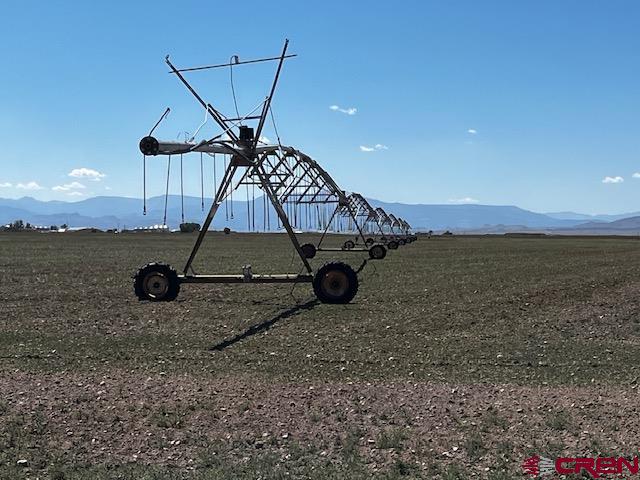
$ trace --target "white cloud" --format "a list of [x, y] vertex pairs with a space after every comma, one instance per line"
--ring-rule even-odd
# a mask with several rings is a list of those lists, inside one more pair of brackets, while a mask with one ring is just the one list
[[78, 178], [87, 178], [94, 181], [99, 181], [107, 175], [96, 170], [84, 167], [80, 167], [82, 168], [77, 168], [72, 170], [67, 176]]
[[633, 173], [632, 177], [638, 179], [640, 179], [640, 173], [638, 172], [634, 173]]
[[68, 196], [83, 196], [85, 195], [81, 192], [77, 191], [72, 191], [67, 193]]
[[18, 183], [15, 187], [19, 189], [32, 190], [39, 190], [44, 189], [38, 183], [34, 181], [29, 181], [31, 182], [23, 183]]
[[112, 187], [108, 186], [105, 186], [105, 190], [109, 191], [112, 190]]
[[0, 188], [7, 188], [12, 187], [12, 184], [8, 182], [3, 182], [5, 183], [0, 183]]
[[467, 132], [468, 133], [472, 135], [473, 135], [477, 134], [477, 130], [475, 129], [468, 129]]
[[620, 176], [610, 177], [612, 176], [606, 176], [602, 181], [602, 183], [609, 184], [615, 184], [624, 182], [624, 178]]
[[470, 197], [462, 197], [464, 198], [452, 199], [448, 199], [449, 203], [462, 204], [474, 204], [479, 202], [478, 200]]
[[340, 112], [349, 115], [355, 115], [357, 112], [357, 108], [353, 107], [345, 108], [341, 108], [340, 106], [336, 105], [331, 105], [329, 108], [334, 111]]
[[76, 181], [72, 182], [68, 184], [53, 186], [52, 190], [57, 191], [67, 191], [81, 189], [86, 189], [86, 186]]
[[383, 144], [376, 144], [372, 147], [362, 145], [359, 147], [362, 152], [372, 152], [378, 150], [387, 150], [390, 148], [389, 147]]

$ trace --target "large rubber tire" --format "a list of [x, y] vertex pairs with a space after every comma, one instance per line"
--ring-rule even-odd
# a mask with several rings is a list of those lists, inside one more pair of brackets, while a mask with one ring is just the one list
[[394, 240], [392, 240], [387, 243], [387, 248], [394, 250], [398, 248], [398, 242]]
[[373, 245], [369, 250], [369, 256], [371, 259], [375, 259], [380, 260], [385, 258], [387, 253], [387, 250], [384, 245], [380, 244], [376, 244], [378, 245]]
[[134, 277], [134, 291], [139, 300], [160, 301], [174, 301], [179, 294], [180, 284], [177, 273], [170, 265], [154, 262], [146, 265], [139, 270]]
[[350, 250], [354, 248], [355, 247], [355, 243], [351, 240], [347, 240], [343, 245], [343, 249], [346, 250]]
[[406, 244], [406, 240], [404, 239], [399, 239], [398, 242], [399, 246], [404, 246]]
[[357, 275], [353, 269], [347, 264], [340, 262], [330, 262], [321, 267], [315, 274], [312, 285], [315, 293], [319, 301], [323, 303], [338, 304], [344, 304], [348, 303], [354, 298], [357, 293], [359, 285]]
[[308, 243], [303, 245], [302, 244], [301, 249], [306, 259], [313, 259], [316, 255], [317, 250], [315, 246], [312, 244]]

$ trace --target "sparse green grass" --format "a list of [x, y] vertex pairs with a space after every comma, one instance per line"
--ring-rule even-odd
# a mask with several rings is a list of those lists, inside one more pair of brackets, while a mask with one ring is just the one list
[[468, 456], [473, 461], [477, 460], [487, 451], [484, 440], [478, 433], [474, 433], [466, 439], [464, 446]]
[[560, 456], [565, 447], [564, 443], [553, 441], [548, 441], [545, 447], [545, 453], [548, 457], [553, 458]]
[[508, 424], [507, 420], [499, 415], [494, 409], [490, 409], [485, 415], [483, 419], [483, 428], [488, 430], [494, 428], [503, 429], [507, 428]]
[[[91, 371], [134, 366], [152, 372], [240, 372], [272, 377], [365, 380], [403, 378], [434, 381], [487, 382], [586, 385], [592, 381], [614, 383], [638, 376], [635, 359], [640, 357], [640, 343], [624, 341], [636, 337], [632, 329], [617, 326], [638, 317], [638, 307], [616, 308], [620, 291], [636, 278], [640, 265], [640, 243], [631, 239], [595, 239], [457, 238], [422, 240], [390, 254], [384, 261], [370, 263], [360, 275], [362, 285], [353, 304], [346, 306], [319, 305], [279, 321], [269, 330], [278, 334], [252, 336], [217, 355], [208, 353], [210, 347], [312, 295], [308, 284], [297, 285], [292, 294], [290, 285], [184, 286], [177, 302], [157, 304], [140, 303], [133, 297], [130, 277], [140, 265], [153, 260], [165, 260], [180, 268], [195, 238], [190, 235], [52, 235], [0, 234], [3, 275], [12, 280], [0, 283], [4, 314], [0, 320], [0, 355], [6, 368], [14, 367], [34, 371]], [[238, 273], [243, 264], [252, 263], [254, 272], [296, 272], [301, 269], [284, 235], [272, 235], [264, 240], [255, 235], [214, 236], [206, 241], [195, 265], [198, 272]], [[341, 258], [357, 266], [363, 256], [343, 253]], [[347, 369], [335, 364], [331, 350], [350, 363]], [[316, 266], [333, 257], [325, 254], [314, 260]], [[264, 350], [275, 353], [255, 363]]]
[[171, 428], [178, 429], [182, 427], [184, 422], [185, 414], [168, 408], [163, 405], [153, 416], [154, 423], [161, 428]]
[[[388, 471], [372, 474], [363, 469], [354, 469], [352, 465], [336, 465], [329, 462], [307, 463], [308, 459], [296, 464], [279, 464], [270, 456], [266, 455], [261, 457], [254, 457], [242, 465], [227, 463], [194, 470], [187, 470], [179, 468], [138, 465], [128, 465], [104, 467], [88, 466], [56, 466], [47, 470], [47, 478], [54, 480], [125, 480], [133, 479], [140, 480], [212, 480], [225, 479], [254, 480], [258, 478], [280, 479], [289, 478], [301, 478], [313, 480], [347, 480], [351, 479], [362, 480], [370, 479], [383, 480], [391, 480], [411, 478], [422, 478], [411, 465], [396, 461]], [[13, 480], [29, 477], [25, 469], [11, 468], [0, 473], [0, 479]]]
[[[463, 237], [423, 239], [364, 267], [358, 296], [350, 306], [316, 305], [277, 321], [270, 328], [215, 352], [210, 348], [311, 297], [310, 285], [246, 285], [184, 286], [177, 302], [156, 304], [136, 301], [132, 293], [131, 276], [142, 264], [159, 259], [181, 268], [195, 238], [191, 235], [0, 234], [0, 374], [55, 375], [107, 377], [107, 386], [122, 399], [131, 393], [117, 381], [123, 373], [141, 380], [185, 376], [211, 386], [230, 378], [254, 379], [279, 385], [297, 385], [318, 382], [331, 387], [372, 383], [567, 386], [625, 385], [640, 376], [637, 335], [640, 244], [636, 239], [596, 238], [537, 238]], [[73, 421], [83, 425], [95, 420], [121, 430], [124, 439], [136, 428], [140, 437], [150, 429], [160, 429], [167, 438], [152, 436], [151, 446], [164, 453], [179, 433], [184, 444], [197, 446], [190, 471], [178, 460], [146, 466], [118, 459], [95, 464], [85, 462], [91, 439], [67, 435], [52, 413], [34, 407], [22, 410], [0, 397], [0, 478], [34, 478], [37, 471], [58, 479], [156, 478], [160, 479], [197, 478], [294, 478], [469, 478], [469, 467], [443, 457], [438, 447], [427, 443], [415, 452], [416, 444], [432, 438], [416, 427], [425, 415], [418, 404], [367, 412], [370, 397], [357, 400], [352, 411], [341, 405], [310, 405], [303, 420], [320, 432], [328, 421], [347, 425], [337, 445], [324, 438], [302, 440], [282, 438], [279, 431], [259, 444], [233, 438], [200, 438], [189, 428], [191, 420], [219, 424], [226, 419], [214, 403], [194, 403], [178, 388], [112, 414], [97, 403], [97, 393], [78, 388], [70, 402]], [[502, 409], [488, 409], [472, 419], [463, 418], [453, 405], [442, 417], [443, 427], [465, 436], [459, 451], [471, 459], [491, 457], [489, 479], [502, 480], [517, 471], [523, 451], [543, 452], [560, 450], [563, 445], [542, 439], [532, 448], [501, 438], [511, 427]], [[239, 273], [243, 264], [251, 264], [255, 273], [299, 272], [301, 267], [284, 235], [213, 235], [205, 243], [194, 268], [201, 273]], [[560, 411], [545, 414], [542, 424], [553, 432], [571, 432], [575, 424], [567, 413]], [[249, 402], [239, 398], [230, 409], [240, 419], [256, 414]], [[363, 258], [360, 254], [320, 255], [313, 265], [337, 257], [357, 267]], [[353, 415], [372, 419], [369, 427], [353, 424]], [[45, 443], [47, 436], [66, 439], [64, 445]], [[29, 457], [29, 469], [16, 466], [16, 459]], [[592, 444], [593, 450], [608, 451], [611, 445]], [[4, 393], [17, 394], [6, 381]], [[166, 398], [172, 404], [158, 408]], [[44, 399], [49, 392], [36, 391]]]
[[570, 417], [568, 413], [564, 411], [557, 411], [549, 414], [546, 419], [546, 424], [554, 430], [559, 431], [563, 431], [568, 429], [571, 425], [571, 421]]
[[362, 434], [362, 432], [358, 427], [348, 429], [344, 437], [341, 441], [341, 447], [342, 454], [346, 462], [357, 462], [361, 461], [359, 450], [359, 445]]
[[452, 464], [447, 467], [442, 476], [443, 480], [464, 480], [469, 478], [468, 474], [465, 469], [466, 468], [456, 464]]
[[376, 444], [379, 449], [389, 449], [402, 450], [403, 446], [403, 442], [407, 439], [407, 433], [405, 429], [399, 428], [395, 428], [391, 429], [385, 430], [380, 433], [377, 439]]

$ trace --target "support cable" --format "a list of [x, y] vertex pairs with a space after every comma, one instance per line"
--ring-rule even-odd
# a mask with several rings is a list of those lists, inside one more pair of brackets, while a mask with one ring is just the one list
[[[227, 193], [225, 188], [224, 196], [225, 206], [225, 218], [228, 223], [229, 220], [229, 211], [228, 202], [229, 202]], [[227, 156], [225, 153], [223, 156], [224, 170], [226, 175], [227, 167]]]
[[214, 181], [214, 197], [217, 190], [217, 182], [216, 163], [216, 155], [217, 154], [213, 153], [213, 163]]
[[251, 218], [250, 213], [249, 194], [249, 185], [250, 184], [246, 183], [246, 195], [247, 211], [248, 231], [251, 231]]
[[269, 203], [266, 202], [266, 192], [263, 191], [263, 195], [265, 196], [266, 212], [267, 216], [267, 230], [270, 231], [270, 212]]
[[[239, 62], [239, 58], [237, 55], [233, 55], [230, 59], [229, 65], [230, 69], [230, 82], [233, 99], [235, 108], [236, 116], [236, 117], [240, 117], [237, 103], [234, 85], [233, 76], [233, 62], [237, 63]], [[240, 120], [240, 125], [242, 125], [241, 121]]]
[[208, 109], [205, 108], [205, 117], [203, 121], [198, 127], [194, 133], [187, 142], [190, 143], [194, 141], [199, 132], [206, 123], [207, 123], [209, 114]]
[[154, 126], [153, 126], [148, 135], [148, 136], [152, 136], [153, 133], [158, 126], [167, 116], [170, 112], [170, 108], [168, 106], [165, 111], [161, 116]]
[[171, 161], [171, 155], [168, 156], [167, 177], [166, 181], [165, 200], [164, 209], [163, 224], [166, 228], [167, 222], [167, 210], [168, 206], [169, 184], [170, 173]]
[[180, 154], [180, 181], [181, 203], [181, 217], [182, 223], [185, 223], [184, 210], [184, 203], [183, 172], [183, 154]]
[[276, 124], [272, 107], [269, 110], [270, 115], [271, 119], [274, 129], [274, 131], [276, 135], [277, 141], [281, 151], [282, 151], [282, 146], [281, 141]]
[[204, 175], [203, 158], [203, 154], [201, 151], [200, 156], [200, 165], [201, 195], [201, 208], [203, 212], [204, 210]]
[[[234, 209], [233, 197], [233, 193], [234, 189], [233, 184], [233, 179], [232, 177], [229, 183], [229, 190], [230, 210], [230, 217], [233, 221], [234, 217], [234, 212], [233, 207]], [[232, 158], [231, 160], [230, 158], [230, 164], [231, 162]]]
[[146, 215], [147, 211], [146, 204], [146, 155], [143, 154], [143, 215]]
[[267, 231], [267, 226], [266, 222], [267, 222], [266, 203], [266, 197], [263, 192], [263, 231]]

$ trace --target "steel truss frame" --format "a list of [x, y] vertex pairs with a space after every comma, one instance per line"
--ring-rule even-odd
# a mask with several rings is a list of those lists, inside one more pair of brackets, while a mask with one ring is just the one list
[[[226, 64], [177, 69], [167, 56], [165, 60], [171, 71], [205, 110], [205, 120], [191, 139], [183, 142], [158, 140], [153, 133], [169, 112], [168, 108], [145, 137], [140, 142], [140, 149], [143, 154], [146, 205], [146, 156], [167, 156], [194, 153], [229, 156], [221, 182], [217, 185], [212, 203], [181, 273], [166, 264], [152, 262], [141, 268], [134, 277], [134, 291], [140, 300], [170, 301], [177, 297], [181, 283], [287, 283], [312, 282], [314, 291], [320, 301], [328, 303], [347, 303], [353, 299], [358, 289], [358, 274], [367, 263], [365, 259], [356, 271], [343, 262], [328, 262], [314, 272], [309, 260], [318, 250], [368, 252], [370, 259], [384, 259], [387, 251], [385, 246], [364, 237], [367, 231], [379, 231], [384, 241], [386, 227], [395, 237], [397, 229], [408, 232], [408, 224], [381, 209], [374, 209], [362, 195], [355, 193], [348, 195], [314, 159], [295, 148], [283, 146], [278, 137], [278, 145], [260, 145], [261, 136], [268, 114], [273, 118], [271, 104], [278, 82], [284, 60], [296, 56], [287, 54], [288, 44], [286, 39], [280, 56], [240, 62], [236, 55]], [[241, 186], [258, 187], [269, 200], [303, 265], [303, 273], [253, 275], [250, 266], [245, 266], [241, 275], [198, 274], [194, 269], [193, 264], [215, 216], [222, 204]], [[182, 73], [186, 72], [260, 62], [277, 61], [277, 66], [268, 96], [251, 111], [242, 117], [228, 118], [199, 95]], [[331, 218], [327, 221], [317, 247], [311, 244], [301, 245], [294, 229], [299, 209], [307, 209], [307, 223], [311, 205], [315, 205], [317, 215], [321, 204], [326, 214], [335, 205]], [[347, 220], [355, 229], [364, 246], [344, 248], [320, 248], [335, 217]], [[194, 141], [195, 137], [210, 116], [221, 129], [221, 133], [201, 141]], [[243, 122], [258, 121], [255, 131]], [[167, 196], [169, 180], [167, 175]]]
[[[165, 60], [170, 69], [222, 130], [222, 132], [212, 138], [198, 142], [161, 141], [152, 136], [155, 129], [168, 113], [168, 108], [148, 134], [140, 142], [140, 149], [144, 156], [171, 155], [192, 153], [223, 154], [230, 156], [230, 160], [215, 194], [213, 201], [181, 274], [177, 275], [179, 283], [244, 283], [248, 282], [271, 283], [310, 282], [314, 279], [313, 270], [297, 238], [285, 208], [287, 204], [337, 203], [337, 209], [350, 208], [348, 198], [326, 171], [309, 156], [291, 147], [278, 146], [259, 146], [259, 140], [268, 114], [284, 60], [295, 55], [287, 55], [288, 41], [286, 39], [281, 55], [277, 57], [250, 61], [183, 69], [176, 68], [167, 56]], [[246, 271], [241, 275], [198, 275], [193, 268], [193, 263], [218, 209], [228, 196], [242, 185], [254, 185], [261, 189], [269, 199], [290, 239], [307, 273], [297, 274], [255, 275]], [[269, 60], [277, 60], [278, 64], [269, 94], [263, 102], [260, 115], [253, 115], [254, 111], [240, 118], [228, 118], [201, 97], [185, 78], [181, 72]], [[258, 123], [255, 133], [240, 122], [257, 119]], [[237, 174], [241, 180], [236, 181]], [[239, 134], [235, 129], [239, 126]]]
[[[368, 249], [375, 242], [372, 238], [368, 238], [367, 234], [371, 233], [371, 222], [374, 221], [377, 225], [377, 220], [374, 210], [365, 198], [361, 194], [353, 192], [347, 197], [348, 203], [345, 205], [339, 205], [336, 210], [336, 216], [341, 219], [345, 219], [348, 223], [348, 231], [356, 234], [356, 244], [350, 246], [349, 251], [362, 251], [363, 247], [356, 247], [357, 242], [361, 239], [365, 247], [364, 250]], [[349, 243], [345, 241], [345, 246]]]
[[392, 214], [387, 214], [385, 210], [380, 207], [374, 209], [378, 216], [378, 220], [385, 234], [394, 238], [398, 238], [400, 232], [396, 231], [396, 228], [400, 226], [400, 223], [396, 217]]

